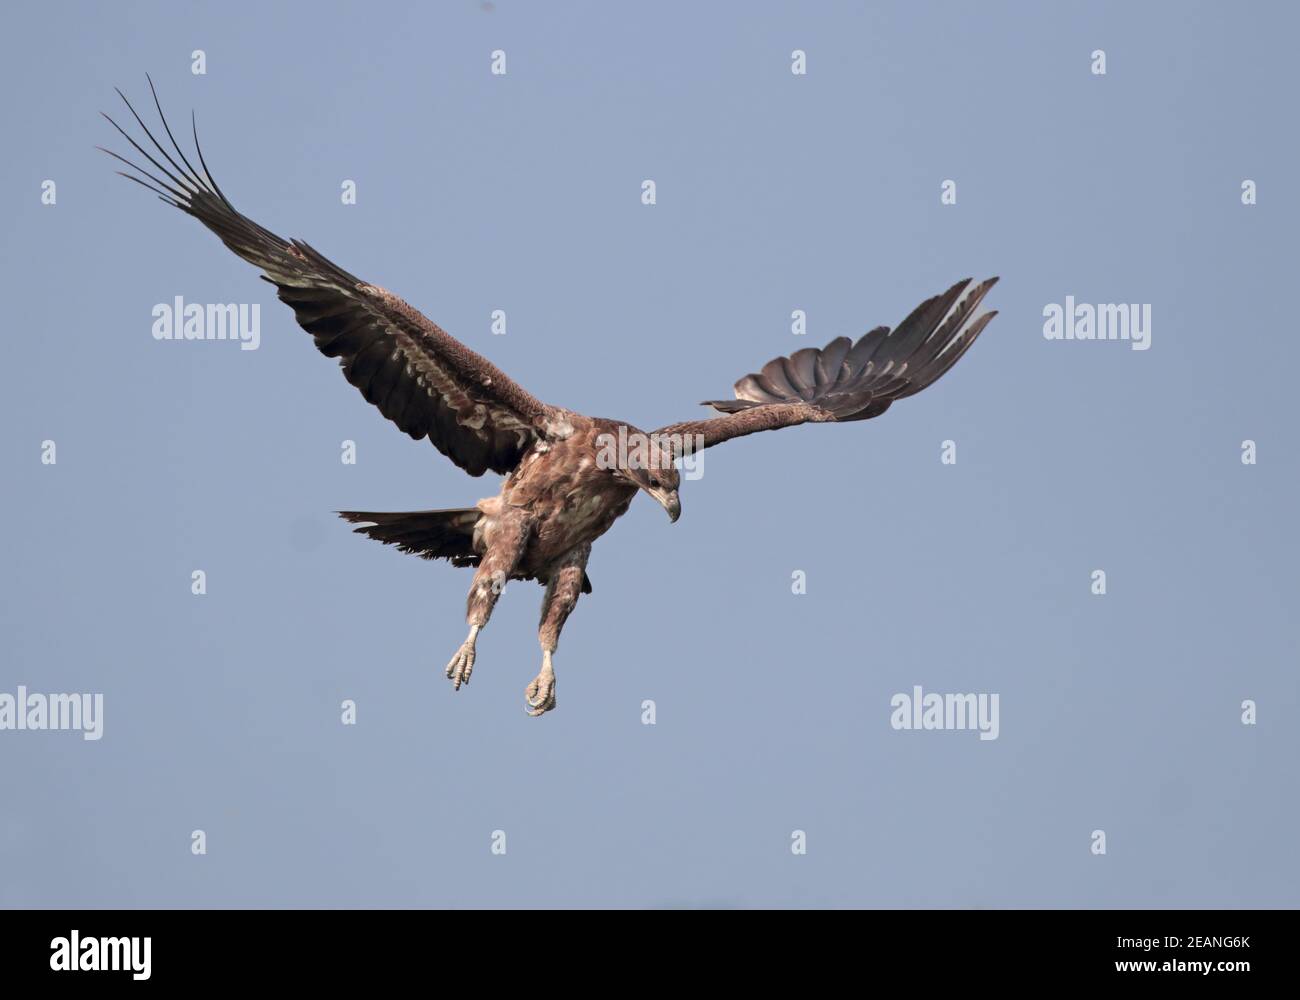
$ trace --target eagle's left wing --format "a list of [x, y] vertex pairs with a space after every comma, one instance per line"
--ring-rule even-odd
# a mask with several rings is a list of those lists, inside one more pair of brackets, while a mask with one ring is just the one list
[[882, 326], [870, 331], [855, 343], [842, 336], [821, 349], [807, 348], [768, 362], [759, 373], [749, 374], [734, 384], [735, 399], [705, 402], [726, 416], [671, 424], [653, 433], [668, 439], [678, 454], [684, 449], [677, 443], [689, 437], [707, 447], [739, 436], [811, 422], [842, 422], [866, 419], [880, 415], [897, 399], [909, 396], [932, 384], [955, 364], [997, 312], [974, 315], [979, 303], [998, 280], [995, 276], [971, 288], [971, 279], [962, 280], [942, 294], [922, 302], [894, 331]]
[[157, 193], [161, 199], [199, 220], [241, 258], [260, 268], [324, 355], [337, 359], [346, 379], [403, 431], [418, 440], [427, 437], [436, 448], [473, 477], [489, 471], [508, 474], [537, 441], [568, 434], [567, 411], [541, 402], [499, 369], [395, 295], [349, 273], [300, 240], [285, 240], [238, 212], [213, 181], [194, 136], [201, 174], [176, 143], [154, 92], [155, 105], [180, 164], [170, 155], [127, 101], [129, 110], [155, 148], [152, 154], [108, 118], [154, 171], [104, 149], [136, 172], [120, 174]]

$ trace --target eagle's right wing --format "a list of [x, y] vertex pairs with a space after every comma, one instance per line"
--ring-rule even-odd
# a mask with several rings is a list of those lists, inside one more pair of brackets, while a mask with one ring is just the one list
[[131, 161], [105, 150], [149, 180], [122, 173], [204, 224], [240, 257], [260, 268], [324, 355], [338, 359], [346, 379], [403, 431], [418, 440], [427, 436], [436, 448], [471, 475], [510, 472], [538, 439], [567, 433], [566, 411], [540, 402], [483, 357], [466, 347], [401, 299], [344, 271], [303, 242], [284, 240], [237, 212], [212, 179], [194, 136], [202, 177], [181, 152], [164, 117], [161, 122], [183, 166], [174, 161], [127, 102], [133, 116], [171, 169], [160, 163], [109, 118], [136, 151], [168, 179], [164, 181]]
[[821, 349], [807, 348], [768, 362], [759, 373], [749, 374], [734, 384], [735, 399], [705, 402], [726, 416], [667, 425], [654, 433], [675, 442], [690, 436], [707, 447], [739, 436], [811, 422], [842, 422], [866, 419], [880, 415], [897, 399], [915, 394], [937, 380], [954, 365], [996, 314], [994, 310], [973, 318], [979, 303], [998, 280], [995, 276], [973, 287], [968, 294], [969, 278], [920, 304], [897, 328], [877, 327], [854, 343], [846, 337], [837, 338]]

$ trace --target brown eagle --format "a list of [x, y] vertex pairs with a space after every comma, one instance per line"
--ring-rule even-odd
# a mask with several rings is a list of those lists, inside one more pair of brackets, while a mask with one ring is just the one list
[[134, 172], [119, 172], [201, 222], [242, 258], [260, 269], [324, 355], [338, 359], [345, 378], [401, 430], [418, 440], [424, 438], [472, 477], [490, 471], [506, 476], [499, 493], [468, 508], [391, 513], [339, 511], [365, 535], [427, 559], [444, 558], [461, 567], [476, 567], [468, 598], [468, 635], [445, 669], [456, 690], [471, 679], [477, 638], [507, 580], [537, 580], [545, 587], [539, 632], [543, 666], [524, 691], [528, 712], [536, 717], [556, 707], [556, 682], [552, 659], [563, 626], [581, 594], [592, 590], [585, 569], [591, 546], [627, 509], [639, 490], [654, 498], [675, 522], [680, 515], [678, 458], [736, 437], [806, 423], [848, 422], [880, 416], [894, 401], [920, 391], [951, 369], [996, 313], [974, 314], [997, 278], [973, 285], [968, 278], [918, 305], [896, 328], [876, 327], [854, 342], [844, 337], [773, 360], [734, 384], [735, 399], [705, 402], [725, 416], [672, 424], [648, 434], [625, 422], [588, 416], [540, 401], [483, 357], [466, 347], [397, 296], [346, 272], [302, 241], [282, 239], [236, 211], [208, 172], [193, 124], [197, 171], [174, 139], [150, 80], [155, 107], [179, 164], [149, 130], [122, 93], [118, 92], [161, 160], [105, 116], [157, 173], [104, 149]]

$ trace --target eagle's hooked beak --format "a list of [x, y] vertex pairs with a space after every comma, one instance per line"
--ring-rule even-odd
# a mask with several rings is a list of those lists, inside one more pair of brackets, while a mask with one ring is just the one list
[[680, 516], [681, 508], [679, 497], [676, 490], [661, 489], [647, 489], [648, 493], [663, 507], [668, 514], [670, 522], [676, 522]]

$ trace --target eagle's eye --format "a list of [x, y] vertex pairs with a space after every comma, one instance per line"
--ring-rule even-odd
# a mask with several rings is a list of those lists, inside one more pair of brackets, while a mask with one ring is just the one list
[[659, 488], [661, 485], [660, 480], [656, 477], [651, 476], [650, 480], [650, 484], [652, 488]]

